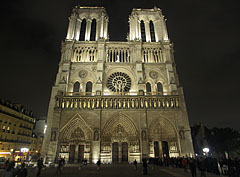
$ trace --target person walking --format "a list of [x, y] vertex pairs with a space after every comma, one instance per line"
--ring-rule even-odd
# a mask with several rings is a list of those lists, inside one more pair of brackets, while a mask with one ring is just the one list
[[101, 169], [100, 168], [101, 162], [99, 159], [97, 162], [97, 170]]
[[62, 173], [63, 163], [63, 159], [61, 158], [59, 158], [58, 163], [58, 168], [57, 166], [56, 174], [60, 173], [61, 175]]
[[144, 158], [142, 161], [143, 163], [143, 174], [146, 175], [148, 174], [147, 165], [147, 159]]
[[23, 163], [22, 162], [21, 167], [18, 172], [17, 175], [17, 177], [27, 177], [28, 173], [28, 172], [25, 166], [25, 163]]
[[188, 173], [187, 172], [187, 161], [184, 157], [182, 160], [182, 167], [184, 168], [184, 172]]
[[43, 158], [42, 158], [38, 160], [37, 165], [38, 169], [37, 176], [38, 177], [41, 175], [41, 171], [44, 166], [43, 163]]
[[190, 159], [189, 164], [189, 166], [191, 171], [192, 177], [197, 177], [196, 168], [196, 164], [194, 159]]
[[198, 167], [200, 171], [201, 175], [201, 177], [206, 177], [206, 167], [205, 158], [204, 160], [201, 156], [199, 163], [198, 162]]
[[135, 170], [137, 170], [137, 163], [136, 158], [133, 163], [135, 167]]

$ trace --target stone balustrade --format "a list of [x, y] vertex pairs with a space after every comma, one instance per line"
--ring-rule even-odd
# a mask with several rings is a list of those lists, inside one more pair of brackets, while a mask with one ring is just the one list
[[146, 95], [142, 96], [138, 95], [136, 96], [122, 95], [101, 95], [97, 96], [85, 95], [74, 95], [74, 94], [71, 96], [65, 96], [67, 95], [60, 96], [56, 96], [56, 108], [65, 109], [169, 109], [167, 108], [172, 109], [179, 108], [179, 96], [171, 95], [164, 96], [160, 95]]
[[[115, 62], [124, 63], [132, 63], [136, 62], [136, 59], [134, 59], [133, 54], [136, 50], [136, 46], [134, 45], [130, 45], [126, 42], [107, 42], [105, 45], [106, 49], [106, 53], [104, 57], [106, 62], [109, 63], [117, 63]], [[71, 59], [71, 62], [97, 62], [98, 58], [99, 49], [97, 44], [91, 42], [89, 43], [85, 43], [79, 42], [74, 45], [73, 52]], [[143, 63], [164, 63], [164, 59], [162, 50], [158, 43], [150, 46], [146, 45], [142, 45], [140, 53], [141, 53], [141, 59]]]

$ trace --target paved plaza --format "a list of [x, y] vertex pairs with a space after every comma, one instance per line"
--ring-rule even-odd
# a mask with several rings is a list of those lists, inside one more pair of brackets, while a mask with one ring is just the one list
[[[89, 165], [82, 167], [79, 171], [79, 169], [76, 165], [71, 167], [64, 167], [62, 174], [56, 174], [56, 169], [55, 167], [51, 167], [47, 168], [42, 171], [41, 177], [137, 177], [146, 176], [142, 174], [142, 168], [140, 163], [137, 170], [135, 170], [133, 165], [129, 164], [119, 164], [101, 165], [101, 167], [99, 171], [97, 170], [96, 165], [92, 164], [87, 164]], [[148, 174], [147, 176], [154, 177], [191, 177], [190, 171], [188, 169], [188, 173], [184, 173], [183, 169], [175, 168], [174, 169], [165, 167], [155, 166], [153, 170], [151, 166], [149, 166], [148, 170]], [[37, 172], [37, 168], [31, 168], [33, 169], [28, 169], [28, 173], [29, 173], [28, 177], [35, 177]], [[216, 177], [216, 175], [211, 174], [207, 174], [207, 177]], [[199, 171], [198, 173], [197, 177], [200, 177]], [[1, 174], [0, 174], [1, 177], [3, 175]]]

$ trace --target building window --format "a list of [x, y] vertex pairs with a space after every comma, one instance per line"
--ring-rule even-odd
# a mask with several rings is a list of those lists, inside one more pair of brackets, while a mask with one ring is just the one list
[[162, 94], [163, 92], [163, 88], [161, 83], [159, 81], [157, 84], [157, 94]]
[[80, 35], [79, 40], [80, 41], [85, 41], [85, 37], [86, 27], [86, 19], [83, 19], [81, 23]]
[[90, 92], [91, 94], [92, 90], [92, 81], [91, 83], [90, 81], [86, 83], [86, 93], [89, 93]]
[[143, 20], [141, 20], [140, 26], [141, 32], [141, 36], [142, 42], [146, 42], [146, 36], [145, 29], [145, 25]]
[[91, 30], [90, 37], [90, 41], [95, 41], [96, 37], [96, 19], [93, 19], [91, 25]]
[[150, 30], [151, 42], [156, 42], [155, 36], [154, 25], [152, 21], [150, 21], [149, 26], [150, 26]]
[[148, 81], [146, 84], [146, 92], [149, 93], [151, 92], [151, 85]]
[[76, 82], [74, 83], [73, 92], [79, 92], [80, 87], [80, 83], [78, 82]]

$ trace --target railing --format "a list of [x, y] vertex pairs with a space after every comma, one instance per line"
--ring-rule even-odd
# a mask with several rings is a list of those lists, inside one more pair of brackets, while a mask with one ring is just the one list
[[142, 50], [142, 62], [147, 63], [162, 63], [164, 62], [163, 59], [161, 48], [157, 47], [159, 48], [147, 47], [143, 47]]
[[[133, 54], [133, 47], [129, 45], [125, 46], [127, 45], [124, 43], [119, 43], [116, 45], [112, 44], [108, 44], [106, 47], [106, 62], [113, 62], [128, 63], [132, 63], [133, 61], [132, 52]], [[121, 45], [122, 44], [124, 45]]]
[[[106, 50], [105, 59], [106, 63], [117, 63], [115, 62], [124, 63], [131, 63], [135, 62], [134, 55], [137, 51], [135, 45], [128, 42], [108, 42], [105, 44], [105, 48], [101, 49], [102, 50]], [[99, 51], [97, 43], [89, 42], [91, 43], [82, 43], [76, 44], [73, 50], [71, 61], [72, 62], [97, 62], [98, 54]], [[141, 59], [143, 63], [163, 63], [164, 61], [163, 53], [162, 49], [158, 43], [156, 44], [150, 44], [152, 45], [147, 44], [142, 45], [141, 51]]]
[[74, 62], [96, 62], [97, 60], [98, 51], [97, 49], [97, 45], [90, 44], [92, 45], [81, 44], [81, 46], [75, 47], [73, 50], [73, 55], [71, 61]]
[[163, 109], [167, 108], [171, 109], [175, 108], [179, 108], [179, 96], [173, 95], [161, 96], [163, 95], [138, 95], [134, 96], [126, 95], [100, 95], [96, 96], [82, 95], [74, 95], [70, 96], [57, 96], [56, 99], [56, 103], [55, 108], [68, 109], [121, 109]]

